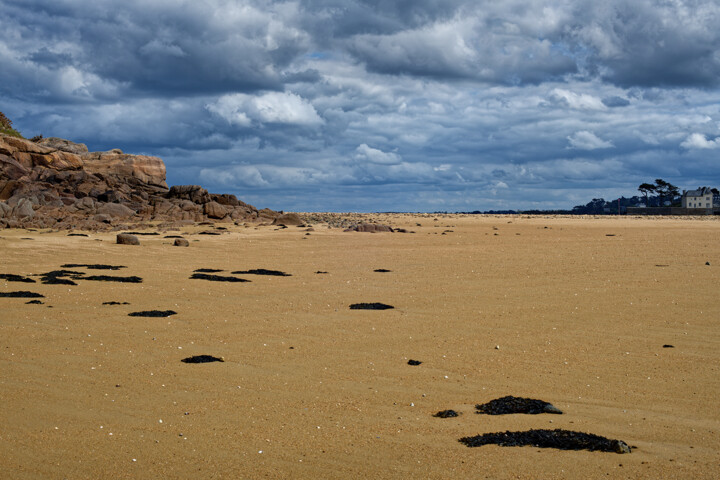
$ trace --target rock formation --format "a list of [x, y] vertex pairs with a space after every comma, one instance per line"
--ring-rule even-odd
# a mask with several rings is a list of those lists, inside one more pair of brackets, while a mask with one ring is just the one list
[[153, 222], [168, 226], [175, 226], [206, 221], [234, 222], [245, 221], [273, 222], [281, 214], [268, 209], [259, 210], [227, 194], [211, 194], [205, 189], [196, 185], [175, 186], [167, 188], [165, 163], [158, 157], [126, 154], [117, 149], [106, 152], [89, 152], [85, 145], [54, 137], [42, 139], [36, 142], [0, 133], [0, 228], [6, 227], [105, 230], [121, 229], [130, 224]]

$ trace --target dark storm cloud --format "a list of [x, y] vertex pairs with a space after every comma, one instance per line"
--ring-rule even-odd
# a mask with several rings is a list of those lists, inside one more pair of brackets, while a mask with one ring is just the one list
[[260, 205], [282, 209], [439, 210], [568, 207], [595, 197], [633, 194], [638, 184], [661, 176], [686, 188], [720, 183], [720, 166], [713, 160], [720, 151], [720, 5], [710, 0], [650, 0], [597, 2], [588, 0], [510, 0], [506, 1], [422, 0], [177, 1], [173, 0], [0, 0], [0, 107], [24, 133], [62, 136], [89, 144], [92, 149], [122, 148], [127, 151], [160, 155], [168, 165], [169, 183], [203, 183], [213, 191], [229, 191]]

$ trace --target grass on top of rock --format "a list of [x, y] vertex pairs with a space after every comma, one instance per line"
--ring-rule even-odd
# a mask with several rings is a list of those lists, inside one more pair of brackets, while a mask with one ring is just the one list
[[0, 111], [0, 133], [7, 135], [16, 137], [20, 138], [24, 138], [19, 132], [12, 127], [12, 121], [8, 118]]

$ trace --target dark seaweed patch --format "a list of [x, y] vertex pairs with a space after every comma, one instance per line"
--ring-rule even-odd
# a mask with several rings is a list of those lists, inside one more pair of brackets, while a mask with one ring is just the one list
[[183, 236], [179, 235], [167, 235], [163, 237], [167, 239], [184, 238]]
[[358, 310], [380, 310], [393, 309], [393, 306], [381, 303], [359, 303], [355, 304], [351, 304], [349, 309]]
[[128, 314], [128, 316], [137, 317], [168, 317], [177, 314], [177, 312], [170, 310], [163, 311], [155, 310], [147, 311], [133, 312]]
[[199, 235], [220, 235], [222, 234], [218, 232], [206, 231], [202, 231], [197, 234]]
[[159, 233], [155, 232], [122, 232], [122, 234], [135, 235], [154, 236], [159, 235]]
[[392, 271], [387, 269], [381, 268], [379, 269], [375, 269], [374, 272], [383, 273], [388, 273]]
[[319, 274], [328, 274], [328, 272], [326, 271], [317, 271], [314, 273]]
[[44, 303], [38, 300], [33, 300], [26, 302], [26, 304], [44, 304]]
[[41, 283], [51, 285], [77, 285], [77, 283], [64, 277], [69, 277], [73, 279], [82, 279], [86, 275], [82, 272], [67, 270], [55, 270], [46, 273], [40, 274], [41, 279]]
[[124, 268], [128, 268], [124, 266], [120, 266], [101, 264], [65, 264], [60, 266], [63, 268], [84, 268], [96, 270], [111, 270], [115, 271]]
[[198, 269], [194, 270], [194, 272], [199, 273], [216, 273], [224, 271], [221, 269], [203, 268]]
[[413, 366], [417, 366], [423, 363], [420, 361], [409, 359], [411, 360], [408, 360], [407, 364]]
[[476, 405], [477, 413], [480, 414], [497, 415], [522, 413], [523, 414], [538, 414], [545, 413], [562, 414], [562, 412], [551, 404], [540, 400], [510, 396], [499, 398], [482, 405]]
[[189, 279], [200, 279], [212, 281], [227, 282], [251, 282], [245, 279], [235, 277], [212, 275], [200, 273], [194, 273]]
[[142, 283], [143, 279], [140, 277], [135, 276], [125, 277], [108, 276], [104, 275], [100, 275], [94, 276], [83, 277], [82, 280], [101, 281], [113, 282], [130, 283]]
[[663, 348], [676, 348], [673, 345], [669, 344], [665, 344], [664, 346], [663, 344]]
[[278, 276], [292, 276], [288, 274], [281, 271], [274, 270], [260, 269], [250, 269], [252, 270], [240, 271], [235, 271], [230, 273], [235, 274], [250, 274], [257, 275]]
[[15, 298], [44, 298], [44, 296], [38, 293], [26, 291], [17, 291], [13, 292], [0, 292], [0, 297]]
[[129, 305], [129, 302], [124, 302], [110, 301], [108, 302], [104, 302], [101, 304], [106, 305]]
[[36, 281], [32, 279], [19, 275], [13, 274], [0, 274], [0, 279], [3, 279], [9, 282], [33, 283], [36, 283]]
[[187, 363], [201, 363], [220, 362], [224, 362], [224, 358], [216, 357], [209, 355], [198, 355], [196, 356], [188, 357], [181, 360], [182, 362]]
[[79, 233], [70, 233], [66, 235], [69, 237], [88, 237], [88, 235], [87, 234]]
[[542, 429], [524, 431], [489, 433], [472, 437], [464, 437], [458, 440], [469, 447], [478, 447], [484, 445], [493, 444], [506, 447], [513, 446], [534, 446], [540, 448], [554, 448], [564, 450], [584, 450], [623, 453], [630, 453], [631, 449], [626, 443], [620, 440], [613, 440], [597, 435], [559, 429], [554, 430]]
[[461, 414], [453, 410], [444, 410], [436, 413], [432, 416], [439, 418], [450, 418], [457, 417]]

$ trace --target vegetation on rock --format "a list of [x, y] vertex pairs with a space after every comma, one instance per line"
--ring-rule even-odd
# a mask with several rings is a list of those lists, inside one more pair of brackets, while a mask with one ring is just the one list
[[12, 121], [8, 118], [0, 111], [0, 133], [3, 134], [21, 138], [23, 138], [21, 134], [16, 130], [12, 128]]

